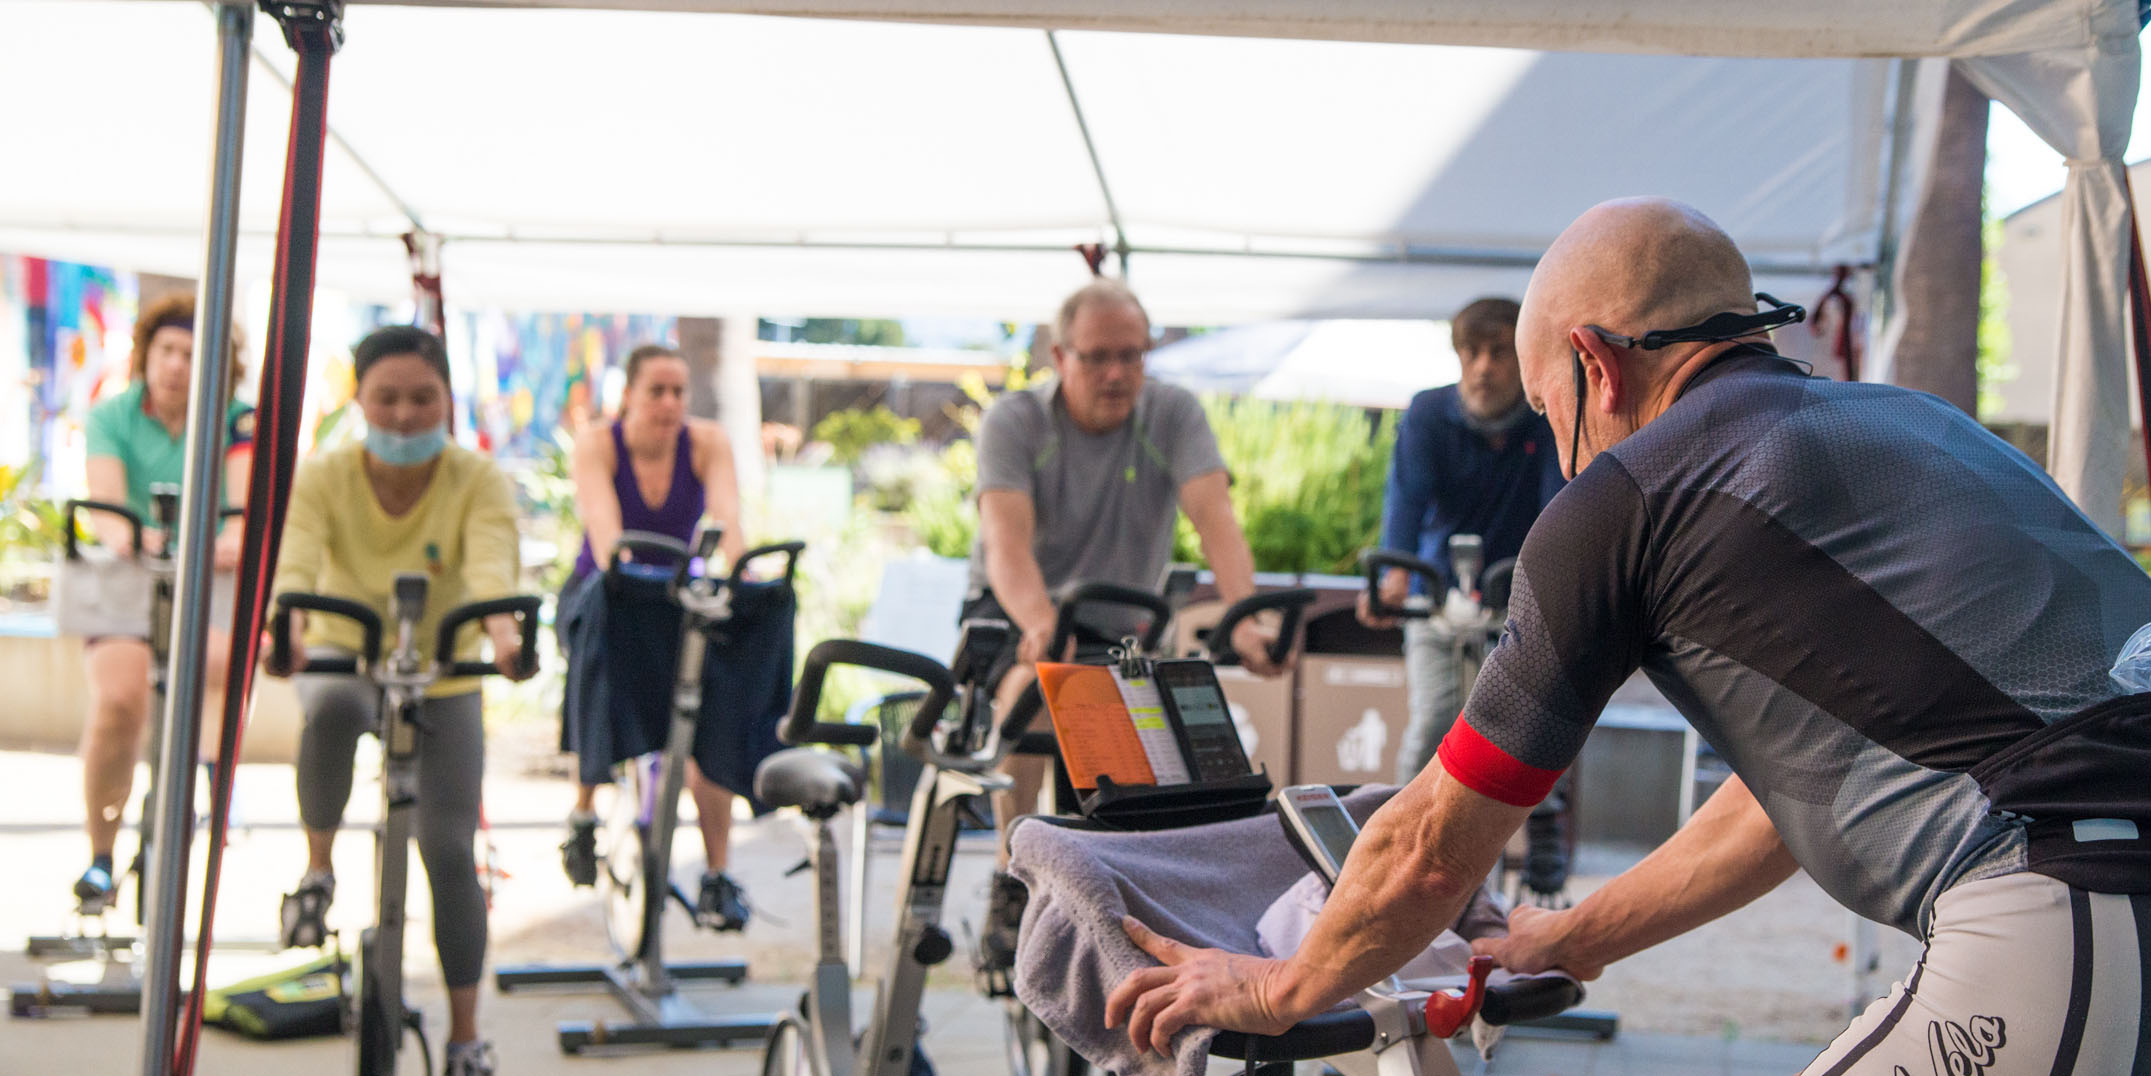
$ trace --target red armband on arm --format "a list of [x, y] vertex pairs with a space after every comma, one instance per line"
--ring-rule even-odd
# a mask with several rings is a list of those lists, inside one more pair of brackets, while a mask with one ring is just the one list
[[1519, 761], [1485, 738], [1460, 716], [1438, 747], [1437, 756], [1447, 773], [1471, 789], [1498, 801], [1518, 807], [1535, 806], [1548, 795], [1563, 771], [1534, 767]]

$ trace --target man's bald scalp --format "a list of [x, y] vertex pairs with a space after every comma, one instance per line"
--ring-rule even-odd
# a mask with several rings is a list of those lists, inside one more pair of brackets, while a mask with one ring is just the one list
[[1730, 237], [1706, 216], [1688, 205], [1661, 198], [1632, 198], [1605, 202], [1584, 213], [1550, 246], [1534, 275], [1526, 302], [1534, 331], [1564, 332], [1572, 324], [1590, 323], [1630, 335], [1691, 324], [1720, 312], [1751, 313], [1755, 310], [1749, 267]]

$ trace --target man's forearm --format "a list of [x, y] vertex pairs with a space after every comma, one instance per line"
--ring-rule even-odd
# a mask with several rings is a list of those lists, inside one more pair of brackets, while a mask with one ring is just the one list
[[1214, 523], [1208, 530], [1198, 529], [1198, 536], [1203, 554], [1211, 569], [1220, 598], [1229, 604], [1252, 595], [1255, 591], [1253, 576], [1254, 568], [1252, 554], [1236, 521], [1228, 515], [1221, 523]]
[[1799, 868], [1755, 798], [1737, 777], [1723, 785], [1679, 832], [1634, 867], [1616, 877], [1563, 916], [1561, 951], [1582, 964], [1601, 966], [1649, 948], [1748, 904], [1789, 878]]
[[1432, 766], [1377, 812], [1359, 834], [1337, 885], [1305, 940], [1281, 972], [1281, 1010], [1297, 1019], [1321, 1010], [1395, 972], [1458, 918], [1528, 809], [1498, 803], [1467, 788]]
[[996, 601], [1019, 628], [1051, 619], [1055, 616], [1054, 606], [1037, 563], [1029, 554], [1028, 547], [1018, 550], [996, 550], [989, 544], [986, 555], [987, 580]]

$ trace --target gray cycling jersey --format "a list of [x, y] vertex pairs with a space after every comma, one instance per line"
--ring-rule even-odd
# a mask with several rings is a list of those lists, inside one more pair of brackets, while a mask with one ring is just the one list
[[1545, 511], [1523, 547], [1506, 631], [1464, 709], [1470, 731], [1443, 743], [1448, 769], [1481, 791], [1536, 790], [1570, 762], [1615, 687], [1639, 666], [1747, 782], [1803, 868], [1849, 909], [1916, 934], [1925, 932], [1936, 896], [1959, 881], [2034, 869], [2091, 890], [2140, 893], [2151, 882], [2151, 696], [2124, 696], [2107, 671], [2125, 640], [2151, 617], [2151, 579], [2067, 500], [2032, 462], [1939, 398], [1894, 387], [1814, 380], [1762, 349], [1736, 349], [1699, 373], [1664, 415], [1600, 455]]

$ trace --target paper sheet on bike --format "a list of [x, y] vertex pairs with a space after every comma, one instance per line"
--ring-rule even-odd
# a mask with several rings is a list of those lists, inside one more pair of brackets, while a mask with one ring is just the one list
[[1169, 785], [1189, 782], [1190, 776], [1154, 683], [1147, 679], [1123, 680], [1111, 666], [1041, 663], [1037, 667], [1042, 692], [1073, 787], [1082, 790], [1096, 789], [1101, 774], [1122, 785]]

